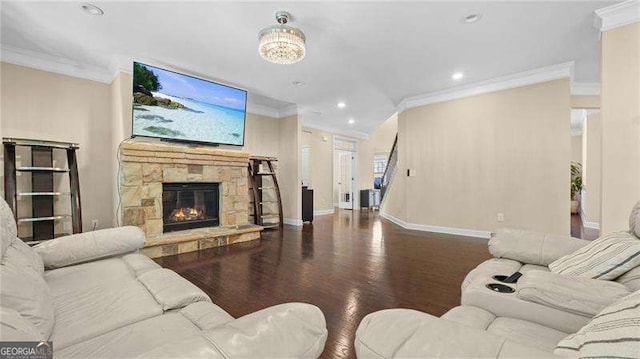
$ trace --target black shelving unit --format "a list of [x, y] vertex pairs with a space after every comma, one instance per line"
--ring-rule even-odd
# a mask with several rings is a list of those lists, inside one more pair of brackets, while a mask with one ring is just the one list
[[[273, 162], [278, 160], [273, 157], [267, 157], [255, 156], [249, 158], [248, 172], [250, 183], [250, 194], [251, 208], [254, 212], [249, 215], [253, 218], [253, 223], [268, 228], [282, 228], [283, 224], [283, 219], [282, 204], [280, 192]], [[270, 178], [272, 181], [264, 181], [265, 177]], [[275, 204], [276, 212], [272, 211]]]
[[[79, 146], [75, 143], [13, 138], [3, 138], [4, 156], [4, 180], [5, 198], [11, 209], [18, 224], [32, 224], [32, 238], [23, 238], [28, 244], [34, 244], [69, 233], [55, 233], [55, 221], [71, 220], [72, 233], [82, 233], [81, 205], [76, 153]], [[69, 196], [71, 207], [71, 214], [54, 213], [54, 203], [56, 198], [59, 198]], [[27, 166], [17, 166], [16, 147], [24, 147], [30, 151], [31, 163]], [[54, 191], [54, 176], [69, 175], [69, 191]], [[25, 216], [18, 213], [18, 201], [25, 198], [31, 198], [31, 215]], [[17, 176], [19, 172], [31, 174], [30, 188], [18, 190]], [[53, 159], [55, 151], [66, 151], [67, 167], [54, 167]]]

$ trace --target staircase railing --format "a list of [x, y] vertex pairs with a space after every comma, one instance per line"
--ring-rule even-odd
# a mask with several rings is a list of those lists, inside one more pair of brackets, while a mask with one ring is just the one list
[[390, 153], [387, 161], [387, 165], [383, 175], [380, 190], [381, 200], [385, 199], [385, 194], [397, 169], [398, 153], [397, 146], [398, 138], [397, 133]]

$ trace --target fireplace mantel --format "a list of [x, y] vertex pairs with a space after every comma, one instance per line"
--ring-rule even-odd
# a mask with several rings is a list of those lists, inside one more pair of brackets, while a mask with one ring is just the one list
[[[172, 143], [161, 143], [135, 139], [123, 143], [120, 152], [120, 190], [121, 210], [121, 224], [138, 226], [144, 230], [147, 237], [147, 246], [171, 243], [172, 237], [185, 238], [185, 234], [180, 231], [163, 234], [162, 183], [209, 182], [220, 182], [220, 227], [211, 227], [211, 238], [217, 238], [217, 234], [223, 233], [228, 236], [234, 229], [243, 228], [240, 234], [243, 241], [259, 238], [259, 232], [263, 227], [248, 225], [249, 207], [248, 184], [247, 170], [249, 154], [245, 152], [219, 149], [214, 147], [194, 147], [187, 145]], [[176, 240], [188, 251], [202, 249], [197, 243], [187, 245], [184, 241]], [[203, 229], [195, 240], [202, 242], [208, 229]], [[228, 241], [212, 241], [224, 246]], [[177, 253], [163, 253], [163, 256]]]

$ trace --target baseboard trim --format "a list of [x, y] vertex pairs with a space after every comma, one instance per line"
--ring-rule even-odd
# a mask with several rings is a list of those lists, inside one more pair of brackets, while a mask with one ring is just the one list
[[303, 221], [300, 219], [294, 219], [284, 218], [283, 221], [284, 224], [296, 226], [301, 226], [303, 225]]
[[380, 216], [406, 229], [429, 232], [448, 234], [472, 237], [476, 238], [487, 239], [491, 238], [492, 232], [468, 229], [449, 227], [409, 223], [402, 220], [387, 213], [381, 211]]
[[582, 222], [583, 226], [586, 228], [598, 230], [600, 229], [599, 223], [597, 222], [590, 222], [586, 220], [584, 210], [580, 209], [580, 215]]
[[333, 209], [319, 210], [314, 211], [314, 216], [318, 216], [325, 215], [333, 214], [335, 213], [335, 209], [331, 208]]

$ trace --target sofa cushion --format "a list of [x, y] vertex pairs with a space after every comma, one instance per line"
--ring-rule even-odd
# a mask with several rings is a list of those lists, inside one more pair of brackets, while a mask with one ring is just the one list
[[549, 265], [551, 271], [558, 274], [570, 275], [590, 278], [595, 279], [610, 280], [616, 278], [630, 270], [640, 265], [640, 240], [632, 234], [628, 232], [615, 232], [600, 237], [584, 247], [579, 249], [573, 253], [560, 258]]
[[453, 308], [440, 317], [440, 318], [458, 323], [465, 326], [483, 330], [486, 330], [489, 326], [496, 318], [496, 316], [485, 310], [477, 307], [469, 306], [458, 306]]
[[193, 303], [180, 310], [179, 313], [196, 325], [199, 329], [204, 330], [210, 329], [233, 320], [234, 318], [221, 308], [218, 306], [210, 302], [203, 301], [201, 302]]
[[527, 321], [511, 318], [499, 317], [492, 322], [487, 329], [488, 332], [508, 339], [514, 342], [535, 347], [550, 352], [552, 352], [560, 340], [562, 340], [567, 334], [567, 333], [534, 323]]
[[190, 304], [202, 301], [210, 301], [210, 298], [201, 290], [193, 284], [172, 271], [167, 269], [158, 269], [146, 272], [140, 275], [138, 279], [146, 288], [165, 311], [172, 309], [185, 307]]
[[640, 290], [640, 265], [624, 274], [616, 279], [616, 282], [623, 284], [629, 288], [632, 291]]
[[76, 234], [62, 237], [41, 243], [34, 247], [35, 252], [41, 256], [47, 268], [59, 268], [63, 267], [110, 257], [122, 255], [133, 252], [144, 246], [145, 240], [144, 232], [140, 228], [132, 226], [126, 226]]
[[0, 341], [40, 341], [44, 339], [38, 330], [33, 324], [23, 317], [15, 310], [3, 307], [0, 307]]
[[631, 212], [629, 220], [629, 225], [631, 233], [633, 233], [636, 237], [640, 237], [640, 201], [638, 201], [635, 205]]
[[558, 344], [554, 353], [561, 356], [572, 357], [610, 358], [614, 357], [621, 358], [633, 358], [638, 357], [640, 350], [640, 291], [636, 291], [606, 308], [576, 333], [568, 336]]
[[587, 244], [588, 241], [576, 238], [565, 236], [524, 230], [508, 229], [500, 229], [496, 233], [489, 241], [489, 250], [492, 255], [497, 258], [505, 258], [515, 260], [524, 263], [548, 266], [550, 263], [564, 255], [571, 253]]
[[[483, 265], [487, 262], [480, 264], [483, 268], [481, 275], [477, 275], [462, 289], [461, 304], [464, 306], [472, 306], [484, 309], [499, 317], [506, 317], [524, 320], [536, 323], [568, 333], [575, 332], [590, 320], [591, 316], [579, 315], [540, 304], [518, 299], [515, 293], [501, 293], [493, 291], [485, 286], [490, 283], [499, 283], [492, 278], [492, 273], [499, 274], [508, 274], [510, 273], [486, 271], [487, 266]], [[517, 284], [506, 284], [515, 290]], [[487, 261], [489, 262], [495, 261], [495, 259]], [[527, 273], [533, 273], [533, 270]]]
[[134, 358], [165, 343], [200, 335], [200, 330], [196, 325], [179, 313], [175, 312], [150, 318], [121, 327], [98, 336], [61, 349], [56, 349], [56, 358]]
[[0, 302], [3, 307], [9, 308], [14, 310], [32, 323], [38, 330], [42, 338], [46, 339], [50, 337], [54, 323], [54, 305], [51, 293], [43, 277], [34, 271], [6, 261], [6, 256], [4, 262], [0, 267]]
[[162, 314], [162, 308], [154, 299], [144, 286], [131, 276], [123, 277], [116, 278], [95, 279], [94, 284], [86, 283], [81, 287], [72, 287], [65, 291], [64, 288], [57, 288], [54, 300], [56, 315], [55, 324], [51, 338], [56, 344], [56, 348], [61, 349], [68, 346], [100, 335], [124, 326]]
[[98, 336], [112, 330], [158, 315], [162, 314], [162, 308], [153, 297], [137, 279], [139, 272], [144, 272], [144, 268], [160, 268], [157, 264], [144, 256], [132, 255], [101, 260], [47, 271], [45, 277], [53, 296], [57, 314], [53, 337], [56, 341], [56, 349], [60, 349], [78, 342]]
[[34, 272], [41, 276], [44, 274], [44, 265], [41, 257], [34, 252], [27, 244], [17, 237], [15, 237], [10, 241], [1, 263], [11, 263], [24, 270], [29, 270]]
[[522, 276], [517, 284], [517, 297], [523, 300], [541, 304], [553, 308], [586, 316], [593, 316], [612, 303], [630, 293], [629, 289], [623, 284], [612, 281], [606, 281], [581, 277], [566, 276], [542, 271], [531, 271]]

